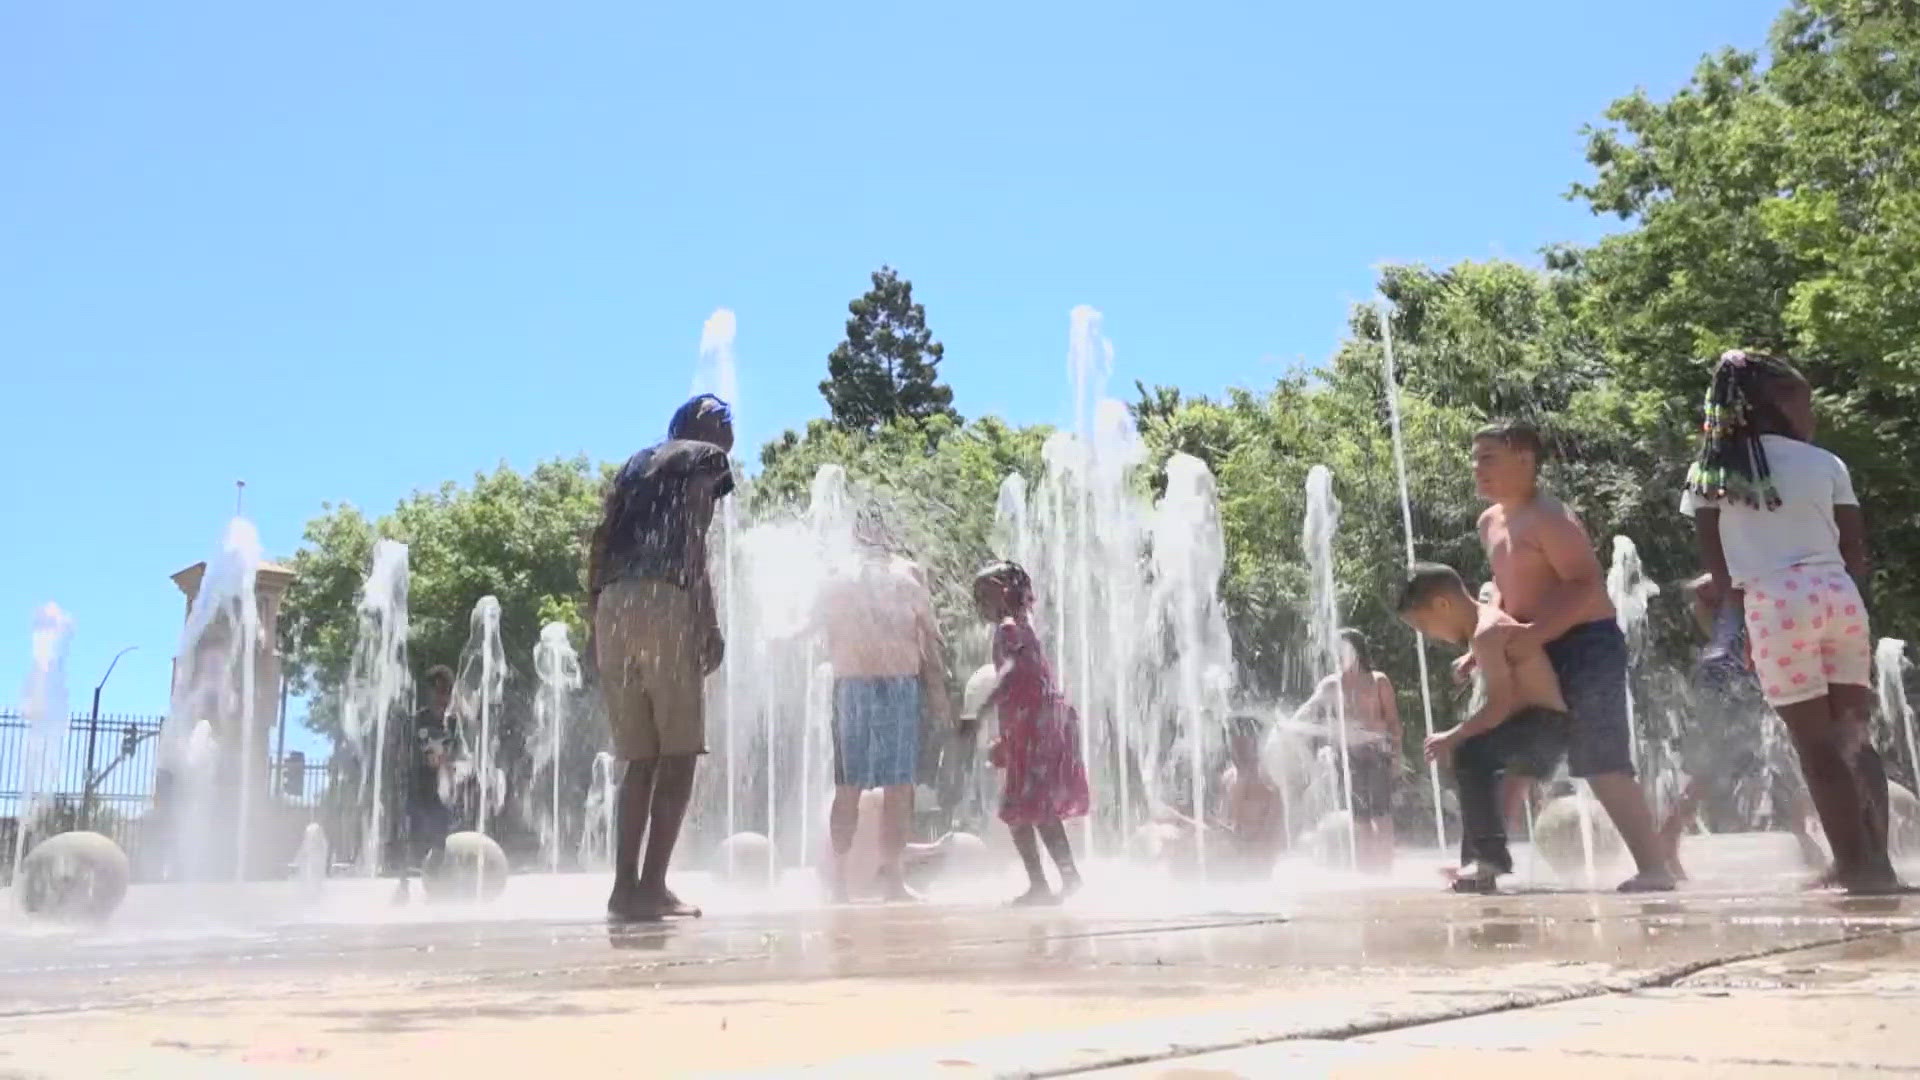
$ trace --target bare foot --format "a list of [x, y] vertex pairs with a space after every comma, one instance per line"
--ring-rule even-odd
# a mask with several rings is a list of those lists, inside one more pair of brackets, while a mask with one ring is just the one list
[[1616, 891], [1624, 893], [1671, 892], [1677, 887], [1673, 874], [1666, 870], [1643, 871], [1619, 885]]
[[659, 922], [663, 918], [657, 909], [645, 901], [636, 888], [616, 886], [607, 901], [607, 915], [609, 923]]
[[1891, 868], [1864, 871], [1840, 876], [1838, 882], [1850, 897], [1903, 895], [1912, 891], [1902, 883]]
[[669, 889], [663, 886], [659, 891], [647, 900], [658, 917], [683, 918], [701, 918], [703, 913], [700, 908], [683, 901]]
[[1804, 881], [1800, 886], [1803, 891], [1823, 891], [1838, 888], [1841, 884], [1841, 872], [1835, 867], [1829, 866], [1824, 870], [1813, 877]]
[[1043, 885], [1034, 885], [1025, 893], [1011, 901], [1010, 906], [1019, 907], [1049, 906], [1059, 903], [1059, 898], [1049, 889]]

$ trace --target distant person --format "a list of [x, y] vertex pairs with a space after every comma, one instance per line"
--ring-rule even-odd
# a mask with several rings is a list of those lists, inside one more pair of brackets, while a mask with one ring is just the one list
[[407, 872], [420, 870], [443, 851], [446, 839], [452, 829], [453, 815], [444, 800], [441, 781], [452, 761], [452, 748], [457, 734], [451, 712], [455, 675], [449, 667], [437, 664], [424, 675], [429, 702], [417, 712], [406, 748], [410, 755], [405, 771], [403, 828], [406, 841], [405, 848], [406, 870], [402, 874], [403, 883]]
[[1455, 892], [1489, 894], [1513, 867], [1499, 795], [1503, 775], [1522, 775], [1537, 779], [1551, 776], [1568, 748], [1570, 721], [1554, 670], [1544, 651], [1511, 641], [1510, 632], [1517, 622], [1497, 607], [1474, 600], [1453, 568], [1422, 562], [1414, 565], [1396, 606], [1398, 615], [1428, 638], [1467, 648], [1477, 662], [1473, 668], [1474, 691], [1467, 720], [1426, 740], [1425, 751], [1428, 760], [1452, 763], [1462, 822], [1461, 862], [1450, 874]]
[[1760, 725], [1771, 720], [1748, 656], [1747, 636], [1739, 601], [1718, 591], [1710, 574], [1703, 574], [1683, 586], [1690, 611], [1705, 643], [1695, 663], [1689, 685], [1691, 708], [1682, 742], [1682, 767], [1688, 781], [1660, 831], [1676, 878], [1685, 879], [1686, 873], [1679, 857], [1679, 844], [1701, 801], [1713, 795], [1730, 795], [1743, 782], [1756, 778], [1766, 783], [1776, 823], [1794, 835], [1805, 863], [1818, 870], [1826, 858], [1806, 828], [1812, 809], [1795, 765], [1777, 741], [1753, 739]]
[[1141, 857], [1158, 860], [1181, 874], [1204, 869], [1210, 879], [1261, 880], [1270, 877], [1286, 840], [1284, 799], [1278, 785], [1268, 776], [1261, 760], [1262, 720], [1252, 714], [1236, 714], [1228, 720], [1226, 741], [1229, 763], [1218, 778], [1218, 811], [1202, 821], [1171, 805], [1158, 805], [1150, 812], [1151, 824], [1138, 834]]
[[1281, 789], [1266, 772], [1261, 757], [1263, 726], [1259, 717], [1240, 713], [1229, 720], [1227, 746], [1230, 763], [1222, 775], [1225, 809], [1224, 830], [1229, 841], [1234, 874], [1258, 881], [1270, 877], [1285, 841], [1285, 811]]
[[823, 635], [834, 675], [833, 736], [835, 792], [829, 823], [836, 863], [831, 891], [838, 902], [848, 898], [847, 859], [855, 839], [862, 792], [879, 788], [883, 793], [878, 874], [884, 897], [893, 901], [918, 899], [907, 884], [902, 862], [911, 825], [924, 711], [944, 722], [947, 702], [943, 678], [935, 685], [922, 684], [927, 672], [945, 670], [939, 660], [943, 647], [929, 589], [917, 564], [887, 549], [882, 524], [872, 512], [862, 512], [854, 529], [855, 551], [829, 574], [818, 598], [814, 622]]
[[[1029, 575], [1017, 563], [999, 562], [982, 569], [973, 582], [973, 596], [979, 613], [993, 628], [992, 656], [997, 682], [980, 709], [997, 709], [1000, 730], [989, 752], [989, 763], [1005, 772], [1000, 816], [1008, 826], [1029, 877], [1030, 889], [1013, 902], [1021, 906], [1054, 903], [1082, 885], [1064, 825], [1066, 820], [1087, 814], [1091, 798], [1079, 743], [1079, 717], [1061, 695], [1028, 615], [1035, 595]], [[1044, 842], [1058, 870], [1062, 885], [1058, 895], [1050, 888], [1039, 853], [1039, 842]]]
[[1724, 354], [1711, 376], [1700, 455], [1689, 472], [1680, 509], [1693, 517], [1704, 564], [1718, 593], [1741, 598], [1752, 659], [1764, 698], [1786, 724], [1798, 751], [1801, 767], [1833, 855], [1829, 882], [1861, 895], [1901, 889], [1888, 852], [1889, 789], [1884, 765], [1870, 731], [1872, 642], [1865, 603], [1854, 580], [1868, 569], [1864, 519], [1844, 462], [1811, 443], [1816, 427], [1811, 385], [1792, 366], [1770, 355], [1735, 350]]
[[[707, 535], [715, 508], [735, 487], [727, 455], [735, 442], [728, 405], [712, 395], [699, 395], [681, 406], [669, 423], [667, 441], [634, 454], [619, 471], [606, 495], [603, 517], [592, 539], [588, 573], [589, 615], [600, 684], [605, 697], [616, 757], [624, 763], [617, 799], [613, 889], [608, 902], [609, 916], [619, 922], [699, 915], [701, 910], [675, 896], [665, 879], [691, 794], [697, 756], [706, 753], [703, 682], [722, 662], [724, 647], [708, 565]], [[643, 838], [646, 842], [646, 864], [639, 863]]]
[[[1572, 776], [1586, 779], [1636, 861], [1637, 873], [1619, 887], [1622, 892], [1670, 891], [1675, 885], [1645, 797], [1633, 771], [1627, 680], [1628, 653], [1593, 545], [1575, 513], [1537, 486], [1543, 445], [1537, 431], [1527, 423], [1509, 422], [1483, 428], [1472, 441], [1474, 479], [1479, 495], [1492, 503], [1478, 521], [1479, 535], [1492, 567], [1495, 593], [1492, 603], [1512, 617], [1514, 625], [1493, 628], [1495, 636], [1511, 637], [1516, 662], [1544, 648], [1573, 717], [1568, 763]], [[1479, 649], [1463, 657], [1455, 672], [1462, 678], [1481, 655]]]
[[1392, 809], [1402, 766], [1400, 752], [1402, 729], [1394, 687], [1386, 674], [1371, 668], [1369, 642], [1358, 630], [1346, 628], [1339, 631], [1340, 672], [1323, 678], [1297, 716], [1315, 718], [1332, 733], [1340, 718], [1335, 707], [1343, 708], [1347, 734], [1352, 810], [1359, 869], [1374, 873], [1391, 872], [1395, 840]]

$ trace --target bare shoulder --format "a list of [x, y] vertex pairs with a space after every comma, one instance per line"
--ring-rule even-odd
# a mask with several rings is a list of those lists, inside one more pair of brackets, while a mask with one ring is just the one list
[[1484, 535], [1488, 529], [1500, 523], [1504, 518], [1504, 510], [1498, 503], [1487, 507], [1479, 516], [1477, 523], [1478, 530]]

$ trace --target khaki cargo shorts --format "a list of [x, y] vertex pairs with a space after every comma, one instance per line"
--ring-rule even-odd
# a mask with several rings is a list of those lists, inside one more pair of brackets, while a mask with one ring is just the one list
[[616, 756], [623, 761], [705, 753], [703, 684], [705, 676], [702, 647], [714, 619], [686, 589], [652, 579], [623, 579], [608, 584], [602, 591], [595, 612], [596, 657]]

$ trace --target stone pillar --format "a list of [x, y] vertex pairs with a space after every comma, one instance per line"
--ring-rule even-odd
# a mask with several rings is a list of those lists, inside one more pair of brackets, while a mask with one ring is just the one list
[[[281, 660], [277, 646], [277, 626], [282, 601], [295, 575], [289, 568], [265, 562], [256, 571], [255, 597], [259, 634], [253, 645], [252, 757], [246, 758], [247, 733], [239, 727], [240, 717], [209, 719], [221, 744], [223, 788], [234, 795], [223, 800], [238, 821], [239, 797], [247, 800], [249, 828], [245, 874], [251, 876], [271, 871], [271, 863], [262, 857], [277, 852], [276, 831], [268, 817], [276, 801], [261, 797], [275, 788], [271, 767], [272, 737], [277, 723], [280, 698]], [[171, 576], [186, 598], [186, 618], [190, 619], [207, 563], [201, 561]], [[223, 625], [212, 629], [202, 638], [202, 649], [217, 656], [226, 657], [234, 628], [223, 619]], [[216, 861], [232, 871], [232, 856]], [[243, 793], [237, 786], [243, 775], [250, 782]]]

